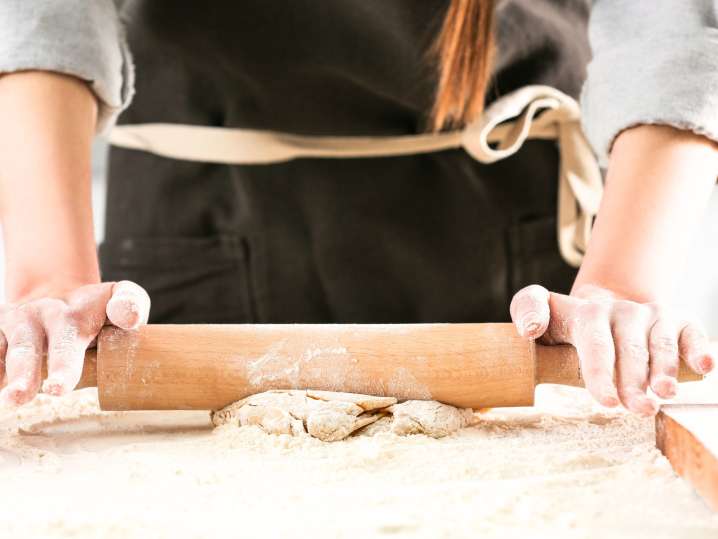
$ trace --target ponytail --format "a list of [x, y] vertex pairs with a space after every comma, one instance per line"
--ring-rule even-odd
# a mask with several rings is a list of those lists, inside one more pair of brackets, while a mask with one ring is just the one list
[[486, 89], [491, 76], [492, 62], [495, 48], [493, 36], [493, 20], [496, 0], [451, 0], [450, 5], [435, 45], [434, 51], [439, 63], [439, 74], [437, 91], [432, 113], [433, 130], [438, 131], [445, 127], [454, 127], [463, 125], [479, 116], [483, 110]]

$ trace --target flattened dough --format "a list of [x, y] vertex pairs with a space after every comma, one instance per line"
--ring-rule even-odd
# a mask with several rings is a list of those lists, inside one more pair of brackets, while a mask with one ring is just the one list
[[400, 404], [392, 397], [377, 397], [347, 393], [306, 390], [276, 390], [254, 395], [236, 402], [212, 414], [212, 421], [215, 426], [228, 425], [243, 426], [256, 425], [269, 434], [310, 435], [323, 441], [339, 441], [360, 430], [362, 435], [373, 435], [379, 432], [390, 431], [398, 435], [423, 434], [437, 438], [449, 435], [460, 428], [470, 425], [473, 420], [473, 411], [469, 409], [460, 409], [434, 401], [407, 401]]
[[471, 425], [474, 420], [473, 409], [462, 409], [434, 401], [409, 400], [400, 404], [393, 405], [388, 409], [392, 415], [391, 431], [398, 435], [423, 434], [436, 438], [444, 437], [460, 429]]

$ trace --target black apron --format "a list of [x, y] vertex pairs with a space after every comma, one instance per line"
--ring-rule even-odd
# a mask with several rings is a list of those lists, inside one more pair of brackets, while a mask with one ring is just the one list
[[[146, 287], [153, 300], [151, 322], [193, 323], [286, 322], [472, 322], [507, 320], [510, 297], [520, 288], [533, 282], [566, 293], [576, 273], [560, 257], [556, 240], [556, 212], [558, 151], [554, 141], [527, 141], [517, 155], [491, 165], [479, 164], [461, 149], [404, 157], [344, 159], [302, 159], [273, 165], [237, 166], [198, 163], [164, 158], [144, 152], [114, 148], [110, 153], [105, 240], [99, 251], [104, 280], [130, 279]], [[444, 0], [243, 1], [217, 0], [203, 5], [193, 0], [127, 0], [122, 10], [137, 71], [137, 95], [119, 123], [161, 122], [262, 129], [312, 135], [399, 135], [426, 132], [435, 86], [435, 66], [427, 54], [449, 3]], [[498, 56], [487, 101], [528, 84], [545, 84], [577, 97], [589, 56], [586, 31], [589, 1], [507, 0], [500, 3], [497, 15]]]

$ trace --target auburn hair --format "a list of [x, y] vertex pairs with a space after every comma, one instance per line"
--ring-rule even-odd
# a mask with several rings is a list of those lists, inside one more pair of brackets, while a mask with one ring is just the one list
[[493, 24], [496, 0], [451, 0], [450, 4], [432, 51], [438, 61], [438, 84], [432, 112], [432, 127], [436, 132], [446, 127], [457, 127], [463, 125], [479, 116], [483, 110], [486, 91], [490, 79], [495, 46], [493, 34]]

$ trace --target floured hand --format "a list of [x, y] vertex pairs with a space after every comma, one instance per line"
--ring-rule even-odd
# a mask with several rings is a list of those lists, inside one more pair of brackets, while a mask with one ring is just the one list
[[[69, 392], [77, 385], [82, 372], [85, 350], [92, 345], [106, 321], [123, 329], [134, 329], [147, 322], [150, 308], [150, 297], [138, 284], [127, 281], [85, 285], [59, 295], [49, 295], [0, 306], [0, 378], [5, 386], [0, 393], [0, 404], [15, 406], [30, 402], [42, 386], [43, 392], [58, 396]], [[47, 352], [48, 377], [43, 384], [41, 378], [42, 363]]]
[[713, 369], [716, 359], [703, 330], [697, 323], [678, 319], [669, 311], [654, 303], [640, 303], [623, 299], [608, 290], [592, 286], [584, 286], [573, 292], [571, 296], [550, 292], [541, 286], [531, 285], [517, 292], [512, 301], [510, 309], [513, 322], [522, 336], [535, 339], [544, 344], [572, 344], [577, 350], [586, 387], [593, 397], [604, 406], [614, 407], [622, 403], [630, 411], [648, 416], [656, 414], [658, 403], [646, 393], [649, 386], [660, 398], [672, 398], [676, 395], [679, 363], [681, 359], [697, 374], [706, 374]]

